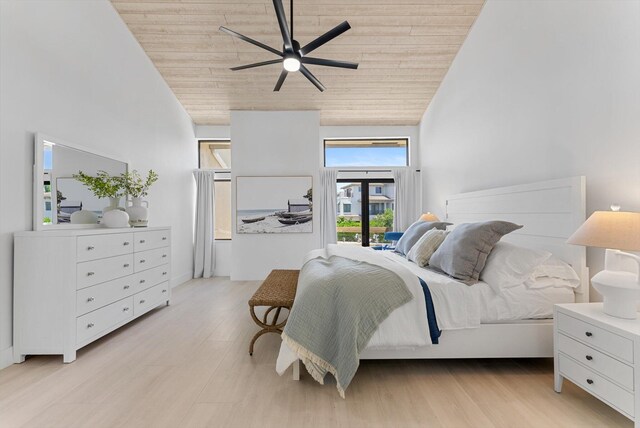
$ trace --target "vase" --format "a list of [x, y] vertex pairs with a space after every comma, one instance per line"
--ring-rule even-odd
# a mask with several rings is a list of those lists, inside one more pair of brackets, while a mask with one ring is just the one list
[[111, 209], [103, 214], [101, 224], [108, 228], [125, 228], [129, 227], [129, 216], [126, 212], [119, 209]]
[[83, 210], [85, 209], [73, 212], [70, 217], [70, 224], [98, 224], [98, 218], [97, 214], [91, 211]]
[[110, 204], [102, 209], [103, 215], [107, 212], [113, 210], [117, 210], [122, 209], [118, 206], [119, 204], [120, 198], [118, 197], [111, 197], [109, 198]]
[[130, 203], [132, 204], [127, 206], [126, 211], [129, 216], [129, 224], [134, 227], [142, 227], [147, 226], [148, 222], [148, 202], [141, 199], [141, 197], [132, 197]]

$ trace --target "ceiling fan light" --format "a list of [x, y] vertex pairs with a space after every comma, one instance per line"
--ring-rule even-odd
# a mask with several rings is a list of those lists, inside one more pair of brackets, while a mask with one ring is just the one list
[[284, 69], [289, 72], [295, 72], [299, 70], [300, 68], [301, 63], [300, 62], [297, 58], [293, 57], [288, 57], [284, 59], [283, 64]]

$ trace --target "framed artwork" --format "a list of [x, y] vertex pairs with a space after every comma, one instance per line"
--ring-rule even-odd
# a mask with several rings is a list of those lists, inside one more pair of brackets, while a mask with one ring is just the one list
[[236, 227], [237, 233], [268, 233], [313, 233], [312, 198], [313, 177], [309, 176], [237, 176], [236, 181]]

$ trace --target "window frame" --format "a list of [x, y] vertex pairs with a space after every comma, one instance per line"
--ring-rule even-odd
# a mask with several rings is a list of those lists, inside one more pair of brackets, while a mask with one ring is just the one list
[[[233, 231], [233, 188], [231, 176], [231, 168], [224, 169], [220, 168], [210, 169], [201, 167], [201, 160], [200, 156], [201, 152], [201, 143], [227, 143], [231, 144], [231, 138], [198, 138], [196, 141], [198, 160], [198, 169], [214, 171], [214, 186], [216, 182], [229, 182], [231, 189], [231, 199], [230, 204], [232, 224], [231, 227], [231, 238], [218, 238], [214, 237], [214, 241], [232, 241]], [[218, 173], [224, 174], [224, 176], [219, 176]]]
[[326, 163], [327, 159], [326, 153], [327, 147], [327, 142], [336, 141], [377, 141], [400, 140], [406, 141], [406, 165], [390, 166], [371, 165], [367, 166], [351, 166], [347, 165], [341, 166], [332, 166], [328, 168], [333, 168], [366, 169], [372, 169], [370, 168], [382, 169], [396, 167], [407, 167], [411, 166], [410, 162], [411, 142], [409, 137], [405, 136], [403, 137], [374, 137], [370, 138], [366, 137], [351, 137], [341, 138], [337, 137], [325, 138], [323, 140], [323, 166], [327, 167]]
[[370, 247], [370, 220], [369, 216], [370, 212], [369, 207], [369, 189], [371, 184], [380, 183], [395, 183], [394, 178], [339, 178], [335, 181], [338, 183], [359, 183], [362, 189], [360, 194], [361, 216], [362, 238], [361, 246], [366, 247]]

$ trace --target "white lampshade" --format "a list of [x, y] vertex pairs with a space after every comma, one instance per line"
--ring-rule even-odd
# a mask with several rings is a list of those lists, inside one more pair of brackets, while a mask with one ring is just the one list
[[640, 251], [640, 213], [634, 212], [604, 211], [595, 211], [578, 229], [566, 242], [571, 244], [629, 251]]
[[440, 221], [438, 217], [434, 214], [430, 212], [429, 212], [422, 214], [419, 219], [421, 221], [425, 221], [434, 222]]

